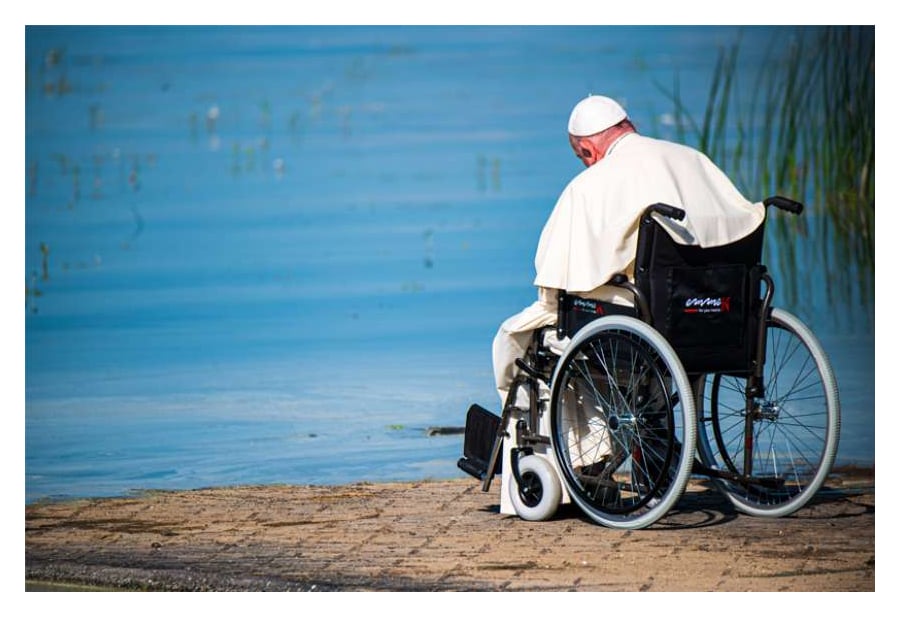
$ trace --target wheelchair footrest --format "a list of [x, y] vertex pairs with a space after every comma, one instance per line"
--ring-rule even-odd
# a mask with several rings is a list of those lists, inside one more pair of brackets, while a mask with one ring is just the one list
[[[487, 477], [489, 464], [494, 444], [500, 429], [500, 417], [476, 404], [470, 407], [467, 413], [463, 451], [463, 457], [456, 463], [459, 468], [469, 474], [481, 480]], [[499, 456], [490, 475], [495, 475], [501, 472], [501, 462]]]
[[480, 480], [484, 479], [486, 475], [486, 470], [487, 464], [481, 461], [473, 461], [464, 457], [457, 460], [457, 465], [461, 470], [474, 477]]

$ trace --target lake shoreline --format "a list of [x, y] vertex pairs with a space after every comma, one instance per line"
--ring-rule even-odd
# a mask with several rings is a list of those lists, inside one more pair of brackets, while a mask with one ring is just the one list
[[553, 520], [533, 524], [498, 512], [499, 481], [485, 494], [475, 480], [447, 480], [331, 486], [252, 486], [181, 491], [151, 491], [137, 496], [34, 504], [25, 508], [26, 590], [84, 590], [88, 588], [157, 591], [704, 591], [875, 591], [874, 467], [838, 468], [812, 503], [789, 518], [763, 519], [739, 514], [703, 481], [693, 481], [677, 506], [655, 526], [635, 532], [606, 529], [591, 522], [574, 508], [564, 506]]

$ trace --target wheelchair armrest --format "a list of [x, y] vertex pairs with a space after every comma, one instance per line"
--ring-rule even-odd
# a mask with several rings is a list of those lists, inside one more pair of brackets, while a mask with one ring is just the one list
[[543, 374], [520, 358], [515, 359], [516, 366], [534, 379], [542, 381], [544, 384], [549, 386], [550, 377]]
[[606, 284], [624, 289], [632, 293], [637, 308], [641, 319], [652, 326], [652, 318], [646, 296], [635, 284], [630, 282], [624, 273], [616, 273]]

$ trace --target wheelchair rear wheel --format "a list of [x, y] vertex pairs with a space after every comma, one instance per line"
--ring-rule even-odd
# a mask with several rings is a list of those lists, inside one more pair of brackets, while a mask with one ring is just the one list
[[697, 452], [705, 466], [742, 477], [738, 481], [714, 477], [714, 481], [739, 511], [758, 516], [777, 517], [788, 515], [805, 505], [822, 485], [831, 469], [837, 449], [840, 426], [840, 407], [836, 382], [828, 359], [817, 339], [799, 319], [784, 310], [774, 309], [766, 324], [766, 351], [764, 371], [764, 396], [748, 398], [745, 392], [747, 378], [719, 374], [706, 376], [697, 397], [701, 407]]
[[680, 499], [689, 478], [694, 455], [696, 428], [694, 401], [690, 384], [678, 357], [660, 333], [642, 321], [628, 316], [607, 316], [590, 323], [577, 333], [557, 365], [553, 376], [551, 395], [551, 440], [564, 481], [572, 500], [594, 521], [609, 527], [624, 529], [639, 529], [658, 521]]

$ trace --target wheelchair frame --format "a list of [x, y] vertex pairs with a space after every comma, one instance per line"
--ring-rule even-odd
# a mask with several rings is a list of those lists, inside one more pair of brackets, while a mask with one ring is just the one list
[[[627, 290], [635, 297], [632, 310], [559, 292], [558, 338], [572, 337], [562, 357], [558, 357], [543, 344], [544, 329], [536, 331], [525, 358], [515, 360], [519, 369], [500, 417], [489, 424], [496, 431], [491, 435], [470, 433], [467, 419], [466, 450], [478, 450], [469, 441], [491, 439], [490, 454], [475, 464], [470, 456], [459, 460], [459, 467], [482, 480], [482, 491], [489, 491], [493, 477], [504, 465], [516, 514], [531, 521], [553, 517], [559, 502], [573, 500], [596, 522], [613, 528], [638, 529], [654, 523], [679, 501], [692, 474], [708, 476], [739, 511], [760, 516], [785, 516], [804, 506], [822, 485], [834, 461], [840, 429], [840, 406], [832, 368], [817, 339], [798, 318], [773, 307], [774, 284], [760, 260], [764, 222], [744, 249], [746, 295], [740, 360], [689, 356], [687, 371], [674, 347], [656, 327], [654, 316], [666, 318], [651, 278], [654, 274], [654, 233], [664, 234], [653, 216], [682, 220], [686, 212], [665, 204], [653, 204], [641, 216], [634, 283], [620, 273], [607, 283]], [[791, 349], [786, 366], [790, 372], [793, 355], [806, 359], [800, 378], [804, 389], [816, 394], [815, 424], [805, 424], [804, 416], [792, 416], [790, 393], [767, 398], [767, 368], [781, 361], [777, 350], [783, 338]], [[803, 204], [777, 195], [763, 203], [799, 215]], [[572, 325], [573, 303], [597, 316]], [[792, 433], [794, 423], [817, 439], [808, 447]], [[572, 452], [581, 448], [587, 442], [595, 460], [587, 465], [582, 454], [572, 459]], [[541, 419], [550, 411], [550, 436], [540, 431]], [[504, 440], [513, 438], [515, 444], [501, 461]], [[527, 409], [517, 406], [522, 388], [528, 395]], [[619, 365], [631, 361], [631, 374]], [[713, 251], [692, 246], [684, 251]], [[778, 380], [770, 377], [772, 388], [777, 390]]]

